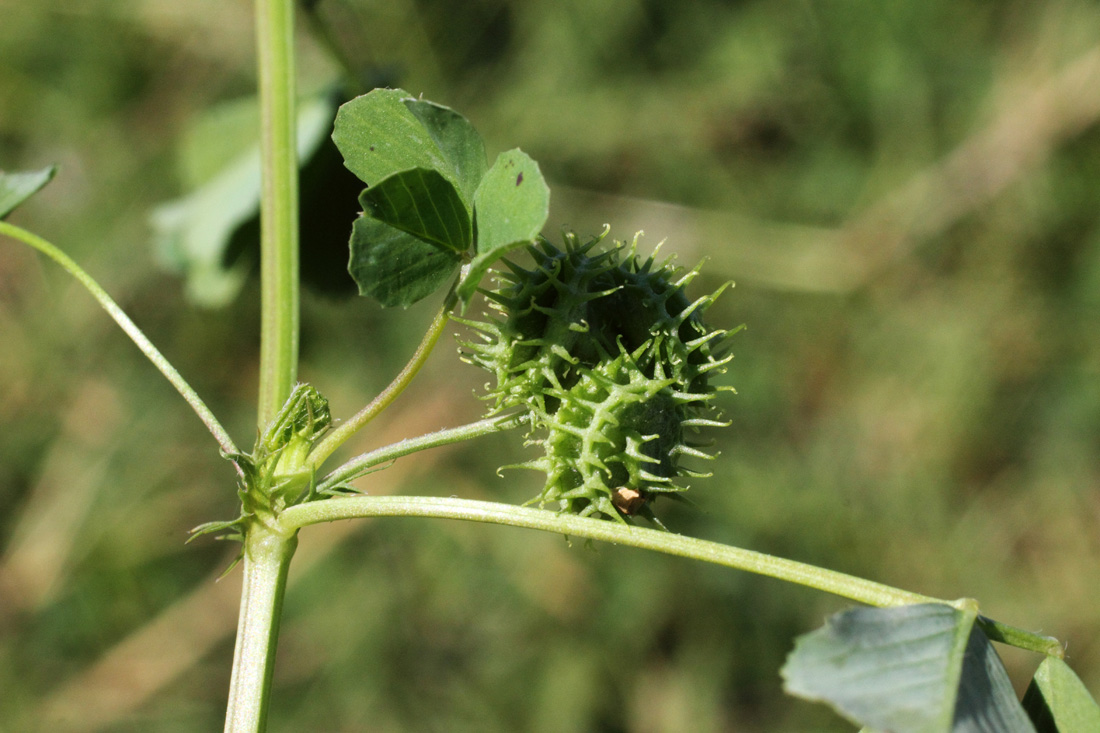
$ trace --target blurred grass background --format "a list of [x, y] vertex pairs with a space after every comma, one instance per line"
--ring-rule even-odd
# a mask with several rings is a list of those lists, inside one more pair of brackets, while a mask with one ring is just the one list
[[[710, 258], [697, 294], [729, 278], [738, 284], [710, 313], [719, 325], [749, 324], [735, 339], [728, 418], [714, 475], [691, 489], [699, 508], [657, 507], [674, 530], [804, 560], [940, 597], [976, 596], [987, 615], [1064, 639], [1070, 662], [1094, 693], [1100, 692], [1100, 6], [1083, 0], [771, 2], [755, 1], [325, 0], [318, 6], [352, 60], [467, 115], [485, 136], [491, 156], [517, 144], [539, 161], [553, 189], [550, 235], [565, 224], [587, 235], [608, 221], [621, 239], [640, 229], [687, 265]], [[291, 573], [271, 721], [271, 731], [719, 731], [850, 730], [828, 710], [783, 696], [777, 672], [794, 638], [846, 603], [774, 581], [613, 547], [589, 547], [523, 531], [438, 522], [386, 520], [306, 529]], [[205, 539], [184, 547], [189, 527], [236, 514], [233, 475], [193, 414], [76, 284], [33, 253], [6, 240], [0, 255], [0, 730], [198, 731], [220, 728], [232, 654], [239, 574], [214, 582], [236, 549]], [[186, 303], [181, 280], [158, 269], [147, 220], [151, 206], [181, 194], [174, 141], [201, 110], [255, 89], [250, 3], [239, 0], [0, 0], [0, 167], [13, 170], [61, 163], [59, 178], [12, 218], [64, 247], [105, 285], [221, 416], [241, 446], [253, 436], [259, 295], [254, 281], [229, 307], [211, 312]], [[345, 417], [383, 387], [409, 355], [435, 304], [386, 313], [371, 302], [305, 294], [301, 377], [317, 385]], [[526, 456], [516, 435], [405, 460], [361, 483], [370, 493], [430, 493], [523, 502], [537, 491], [538, 477], [493, 469]], [[440, 347], [417, 382], [356, 449], [477, 418], [482, 374], [457, 362], [452, 341]], [[334, 66], [303, 30], [299, 56], [303, 86], [333, 78]], [[1007, 650], [1004, 659], [1021, 691], [1039, 658]]]

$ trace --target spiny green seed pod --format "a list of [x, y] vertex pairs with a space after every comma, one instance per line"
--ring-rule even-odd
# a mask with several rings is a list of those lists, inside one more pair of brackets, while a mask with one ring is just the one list
[[698, 273], [698, 269], [684, 273], [669, 262], [637, 256], [637, 236], [629, 246], [621, 242], [606, 250], [596, 250], [606, 231], [584, 244], [568, 233], [564, 251], [543, 240], [528, 249], [535, 265], [528, 270], [506, 260], [507, 271], [498, 274], [499, 288], [485, 293], [494, 312], [486, 321], [462, 321], [480, 332], [478, 342], [463, 342], [465, 359], [493, 373], [497, 385], [487, 386], [494, 412], [517, 407], [531, 412], [532, 443], [542, 446], [544, 456], [519, 466], [544, 471], [548, 479], [536, 502], [555, 505], [564, 512], [621, 519], [639, 513], [654, 520], [648, 503], [656, 494], [683, 491], [674, 478], [701, 475], [679, 465], [681, 456], [711, 458], [684, 437], [702, 427], [724, 424], [708, 416], [715, 393], [726, 388], [710, 386], [709, 377], [724, 370], [731, 356], [720, 354], [720, 343], [728, 332], [706, 328], [701, 316], [723, 290], [691, 302], [683, 289]]

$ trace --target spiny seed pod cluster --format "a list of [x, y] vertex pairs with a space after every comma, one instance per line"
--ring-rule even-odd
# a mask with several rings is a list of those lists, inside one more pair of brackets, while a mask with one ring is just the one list
[[684, 288], [698, 273], [698, 268], [685, 273], [667, 260], [659, 264], [637, 254], [637, 235], [630, 245], [618, 241], [608, 249], [597, 248], [606, 231], [585, 243], [568, 233], [564, 251], [544, 239], [528, 249], [535, 265], [529, 270], [506, 260], [495, 290], [484, 292], [493, 311], [485, 321], [462, 321], [477, 330], [479, 339], [463, 342], [463, 359], [493, 373], [496, 385], [487, 385], [493, 413], [517, 407], [530, 412], [530, 443], [542, 446], [543, 456], [519, 466], [545, 472], [546, 486], [532, 502], [554, 505], [562, 512], [619, 519], [638, 513], [658, 523], [649, 505], [654, 496], [684, 491], [676, 478], [704, 476], [679, 464], [682, 457], [712, 458], [686, 438], [701, 427], [725, 425], [714, 417], [711, 403], [716, 393], [731, 388], [711, 386], [710, 377], [723, 372], [731, 356], [722, 354], [721, 343], [728, 332], [707, 328], [701, 316], [724, 289], [692, 301]]

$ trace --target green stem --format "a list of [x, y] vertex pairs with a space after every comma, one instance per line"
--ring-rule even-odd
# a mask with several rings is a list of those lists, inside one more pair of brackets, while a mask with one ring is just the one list
[[294, 0], [256, 0], [255, 10], [261, 119], [261, 160], [262, 182], [261, 215], [261, 295], [262, 301], [258, 422], [261, 432], [285, 402], [296, 380], [298, 356], [299, 322], [298, 166], [296, 144], [296, 94], [294, 44]]
[[275, 658], [281, 612], [290, 561], [297, 546], [297, 532], [278, 533], [257, 522], [248, 527], [244, 548], [242, 596], [225, 726], [226, 733], [256, 733], [265, 729]]
[[[261, 327], [258, 422], [260, 432], [273, 420], [289, 396], [297, 377], [299, 316], [298, 167], [296, 143], [296, 88], [294, 50], [294, 0], [256, 0], [255, 15], [261, 125]], [[265, 729], [280, 617], [290, 560], [297, 545], [296, 531], [283, 532], [254, 520], [244, 530], [244, 581], [225, 729], [234, 733], [255, 733]]]
[[999, 642], [1019, 648], [1044, 654], [1062, 659], [1065, 655], [1065, 650], [1060, 641], [1055, 638], [1034, 633], [979, 615], [975, 621], [990, 640]]
[[316, 490], [321, 493], [365, 475], [375, 466], [423, 450], [447, 445], [520, 426], [526, 422], [526, 415], [512, 415], [489, 418], [463, 426], [439, 431], [414, 438], [403, 440], [393, 444], [361, 455], [345, 463], [327, 475]]
[[[313, 524], [343, 519], [386, 516], [448, 518], [536, 529], [569, 536], [604, 541], [713, 563], [779, 579], [827, 592], [865, 604], [881, 607], [925, 603], [943, 603], [959, 608], [973, 606], [973, 600], [947, 601], [903, 590], [842, 573], [753, 551], [657, 530], [637, 527], [614, 522], [490, 502], [437, 497], [360, 496], [305, 503], [289, 508], [279, 516], [278, 525], [288, 532]], [[978, 617], [983, 628], [995, 640], [1022, 648], [1060, 656], [1061, 648], [1054, 639]]]
[[309, 460], [314, 469], [319, 468], [328, 457], [360, 429], [372, 420], [395, 400], [411, 382], [427, 359], [444, 330], [449, 318], [449, 313], [454, 304], [454, 297], [449, 294], [430, 325], [428, 330], [412, 357], [395, 379], [372, 401], [351, 418], [332, 431], [319, 443], [311, 451]]
[[841, 573], [761, 553], [674, 534], [669, 532], [627, 525], [620, 523], [498, 503], [441, 497], [360, 496], [305, 503], [287, 509], [279, 516], [278, 523], [286, 532], [312, 524], [350, 518], [386, 516], [448, 518], [530, 528], [569, 536], [610, 542], [718, 564], [780, 579], [828, 592], [874, 606], [885, 606], [942, 601]]
[[155, 347], [138, 327], [96, 281], [65, 253], [48, 241], [19, 227], [0, 221], [0, 233], [27, 244], [52, 259], [77, 280], [93, 297], [189, 404], [217, 441], [223, 452], [231, 455], [239, 452], [229, 435], [205, 403], [159, 350]]

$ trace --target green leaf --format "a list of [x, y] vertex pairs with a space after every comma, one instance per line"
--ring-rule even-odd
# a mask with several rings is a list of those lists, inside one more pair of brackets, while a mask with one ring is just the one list
[[471, 222], [466, 208], [454, 186], [436, 170], [417, 168], [393, 174], [363, 191], [359, 197], [365, 212], [377, 220], [438, 246], [458, 253], [467, 251], [471, 245], [472, 235]]
[[25, 201], [45, 186], [55, 176], [57, 169], [55, 165], [36, 171], [6, 173], [0, 170], [0, 219], [4, 218]]
[[[236, 295], [247, 276], [252, 263], [246, 258], [233, 257], [234, 236], [258, 214], [260, 198], [260, 155], [253, 120], [258, 118], [255, 99], [232, 101], [213, 110], [186, 135], [179, 149], [179, 164], [186, 184], [197, 186], [190, 194], [160, 205], [151, 214], [155, 245], [164, 267], [186, 274], [188, 296], [197, 303], [212, 307], [223, 305]], [[299, 158], [304, 165], [319, 151], [332, 122], [335, 104], [328, 92], [302, 102], [299, 113], [297, 141]]]
[[476, 252], [465, 277], [458, 289], [459, 296], [466, 302], [472, 296], [484, 274], [493, 263], [512, 249], [529, 243], [538, 236], [547, 219], [549, 211], [549, 190], [536, 162], [518, 148], [500, 154], [481, 182], [474, 196], [477, 237]]
[[446, 107], [413, 98], [406, 91], [377, 89], [341, 105], [336, 118], [333, 139], [344, 158], [346, 166], [370, 187], [395, 174], [418, 168], [437, 171], [455, 187], [468, 211], [472, 208], [473, 194], [486, 169], [484, 146], [480, 137], [465, 118]]
[[952, 726], [951, 733], [1036, 733], [1034, 728], [1016, 697], [1015, 691], [1004, 667], [992, 644], [979, 627], [975, 626], [971, 630], [963, 662]]
[[1031, 731], [1001, 664], [986, 636], [973, 626], [976, 614], [939, 603], [887, 608], [856, 608], [832, 616], [823, 628], [799, 638], [782, 672], [788, 693], [827, 703], [848, 719], [872, 729], [909, 733], [940, 733], [948, 731]]
[[350, 259], [348, 270], [359, 286], [361, 294], [373, 297], [386, 307], [400, 306], [407, 307], [429, 295], [446, 282], [460, 264], [461, 258], [458, 254], [431, 245], [405, 232], [368, 217], [360, 217], [354, 222], [350, 245]]
[[377, 89], [342, 104], [337, 113], [332, 137], [341, 153], [347, 167], [369, 186], [395, 173], [415, 168], [437, 169], [445, 166], [443, 158], [421, 121], [405, 106], [403, 100], [411, 97], [403, 90]]
[[260, 112], [257, 98], [253, 95], [225, 100], [214, 104], [188, 122], [176, 141], [176, 169], [181, 182], [186, 189], [197, 188], [211, 181], [224, 170], [227, 165], [257, 146], [260, 121]]
[[1023, 698], [1023, 705], [1039, 733], [1072, 733], [1078, 731], [1100, 731], [1100, 708], [1082, 682], [1063, 660], [1048, 655], [1040, 665]]
[[223, 306], [235, 296], [247, 276], [247, 262], [228, 262], [227, 252], [233, 232], [255, 215], [259, 205], [259, 157], [257, 152], [239, 158], [208, 184], [184, 197], [160, 205], [151, 213], [150, 220], [154, 233], [154, 243], [161, 262], [165, 268], [185, 274], [187, 296], [195, 302], [211, 307]]

